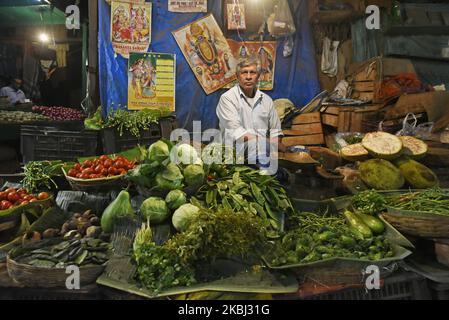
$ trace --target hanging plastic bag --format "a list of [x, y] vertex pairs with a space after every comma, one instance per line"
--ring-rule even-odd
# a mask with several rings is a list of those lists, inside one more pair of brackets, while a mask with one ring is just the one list
[[321, 71], [331, 77], [335, 77], [338, 72], [338, 49], [340, 42], [338, 41], [333, 41], [326, 37], [323, 41], [323, 49], [321, 67]]
[[296, 29], [291, 11], [289, 6], [287, 0], [279, 0], [277, 4], [275, 5], [274, 10], [274, 15], [273, 19], [268, 19], [268, 27], [270, 34], [274, 37], [278, 37], [289, 36], [293, 35], [296, 31]]
[[427, 140], [431, 136], [433, 129], [435, 123], [431, 122], [423, 123], [417, 126], [418, 120], [413, 113], [409, 113], [405, 118], [403, 124], [403, 128], [396, 134], [399, 136], [413, 136], [423, 140]]

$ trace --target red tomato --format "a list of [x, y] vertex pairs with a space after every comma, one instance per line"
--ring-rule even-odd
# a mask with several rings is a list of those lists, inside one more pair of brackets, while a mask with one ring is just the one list
[[118, 169], [123, 168], [124, 168], [125, 165], [123, 161], [121, 160], [117, 160], [114, 164], [113, 166]]
[[105, 168], [101, 165], [97, 165], [95, 168], [95, 170], [94, 170], [96, 174], [100, 174], [103, 170]]
[[29, 195], [27, 195], [24, 199], [24, 200], [29, 201], [34, 198], [33, 196]]
[[103, 155], [99, 158], [102, 162], [103, 161], [109, 160], [109, 157], [105, 155]]
[[11, 203], [15, 203], [19, 200], [21, 199], [20, 195], [15, 192], [12, 192], [8, 194], [7, 200], [11, 202]]
[[15, 191], [13, 192], [17, 192], [18, 191], [14, 188], [9, 188], [4, 191], [7, 193], [9, 193]]
[[86, 173], [82, 173], [80, 176], [80, 179], [85, 179], [86, 180], [90, 178], [90, 175]]
[[45, 200], [49, 198], [50, 197], [48, 193], [46, 192], [43, 192], [39, 193], [39, 194], [37, 198], [39, 200]]
[[103, 168], [100, 174], [103, 176], [107, 176], [108, 174], [108, 169], [104, 168]]
[[110, 167], [108, 170], [108, 174], [112, 175], [116, 175], [117, 173], [117, 169], [113, 167]]
[[79, 171], [75, 169], [71, 169], [70, 171], [69, 169], [68, 176], [72, 177], [76, 177], [76, 175], [77, 175]]
[[39, 200], [33, 197], [34, 198], [29, 201], [31, 203], [37, 202]]
[[7, 200], [7, 194], [8, 196], [7, 192], [0, 192], [0, 201]]
[[105, 160], [103, 165], [104, 165], [105, 168], [110, 168], [112, 166], [113, 162], [109, 159], [108, 159], [106, 160]]
[[1, 205], [1, 210], [9, 210], [7, 209], [11, 208], [12, 204], [11, 202], [5, 200], [3, 201], [2, 201], [0, 205]]
[[91, 174], [89, 177], [89, 179], [97, 179], [98, 177], [98, 175], [96, 174]]
[[82, 175], [82, 173], [77, 173], [76, 176], [76, 178], [80, 179]]
[[21, 205], [23, 205], [24, 206], [29, 204], [29, 202], [25, 200], [26, 201], [22, 201]]
[[94, 173], [94, 170], [91, 168], [87, 168], [82, 171], [83, 174], [87, 174], [89, 175]]
[[92, 167], [93, 163], [91, 160], [86, 160], [85, 162], [84, 160], [83, 167], [88, 168], [88, 167]]

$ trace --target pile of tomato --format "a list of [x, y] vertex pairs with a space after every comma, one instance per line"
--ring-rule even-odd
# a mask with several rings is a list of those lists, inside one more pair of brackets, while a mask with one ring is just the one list
[[0, 211], [7, 210], [11, 208], [31, 203], [48, 199], [50, 196], [48, 193], [44, 192], [41, 193], [37, 196], [30, 195], [25, 189], [20, 189], [10, 188], [6, 190], [1, 192], [0, 193]]
[[87, 180], [92, 179], [98, 179], [123, 175], [127, 173], [130, 170], [135, 168], [136, 164], [135, 162], [129, 160], [122, 156], [119, 156], [112, 158], [104, 155], [94, 160], [87, 160], [82, 163], [78, 163], [68, 172], [68, 176], [70, 177]]

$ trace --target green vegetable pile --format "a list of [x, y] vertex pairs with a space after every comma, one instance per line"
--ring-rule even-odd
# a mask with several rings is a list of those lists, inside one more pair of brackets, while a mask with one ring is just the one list
[[135, 112], [131, 112], [124, 110], [120, 109], [115, 112], [109, 115], [104, 126], [106, 128], [116, 128], [120, 135], [121, 136], [128, 132], [134, 136], [139, 137], [142, 130], [149, 130], [152, 124], [158, 123], [158, 119], [165, 116], [169, 116], [171, 112], [162, 110], [145, 109], [141, 111]]
[[374, 190], [369, 190], [358, 193], [352, 197], [352, 201], [351, 203], [354, 209], [355, 209], [359, 212], [370, 215], [376, 215], [382, 212], [386, 207], [387, 202], [384, 196], [380, 194]]
[[21, 183], [22, 183], [23, 187], [29, 191], [27, 192], [34, 192], [39, 190], [43, 188], [50, 189], [53, 187], [58, 188], [57, 184], [54, 182], [53, 177], [58, 176], [62, 176], [62, 168], [64, 164], [62, 161], [38, 161], [34, 162], [29, 162], [24, 168], [24, 172], [25, 176]]
[[283, 235], [282, 239], [276, 242], [268, 261], [274, 266], [279, 266], [310, 263], [333, 258], [351, 258], [363, 260], [370, 260], [374, 261], [394, 256], [394, 251], [389, 241], [382, 235], [375, 236], [370, 238], [362, 238], [358, 233], [354, 233], [351, 227], [347, 225], [344, 216], [338, 216], [322, 215], [315, 213], [304, 212], [290, 215], [287, 221], [287, 232]]
[[392, 207], [399, 209], [408, 211], [427, 212], [443, 215], [449, 215], [449, 191], [438, 188], [432, 188], [434, 189], [429, 189], [422, 192], [418, 192], [408, 193], [396, 196], [388, 197], [388, 204]]
[[0, 111], [0, 123], [13, 123], [17, 124], [24, 123], [36, 122], [45, 121], [51, 121], [51, 119], [47, 117], [35, 113], [18, 111]]
[[252, 215], [258, 215], [262, 220], [266, 228], [276, 232], [282, 229], [283, 219], [283, 215], [292, 212], [294, 210], [285, 190], [275, 177], [260, 175], [260, 171], [243, 166], [235, 166], [230, 168], [226, 175], [221, 177], [209, 173], [209, 181], [199, 189], [198, 197], [205, 202], [208, 208], [215, 210], [219, 208], [223, 208], [236, 211], [242, 211]]
[[149, 241], [152, 233], [146, 225], [138, 232], [134, 246], [134, 256], [137, 263], [137, 279], [147, 288], [156, 292], [175, 286], [190, 286], [200, 279], [206, 276], [199, 271], [200, 265], [208, 265], [216, 259], [225, 258], [251, 259], [260, 257], [267, 247], [264, 226], [259, 218], [242, 212], [237, 213], [233, 211], [222, 208], [216, 211], [200, 208], [197, 217], [192, 221], [184, 232], [176, 235], [161, 246]]

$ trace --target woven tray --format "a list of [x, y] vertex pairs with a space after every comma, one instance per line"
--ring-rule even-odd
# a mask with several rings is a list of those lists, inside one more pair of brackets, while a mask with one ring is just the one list
[[78, 191], [88, 191], [95, 192], [115, 190], [120, 190], [126, 187], [127, 183], [124, 179], [125, 175], [110, 177], [99, 179], [89, 179], [89, 180], [70, 177], [67, 173], [70, 169], [70, 167], [64, 167], [62, 169], [65, 177], [68, 182], [73, 190]]
[[[26, 287], [37, 288], [65, 288], [67, 279], [70, 274], [66, 274], [66, 269], [48, 268], [41, 268], [19, 263], [14, 260], [8, 255], [7, 262], [8, 275], [15, 281]], [[81, 287], [95, 282], [99, 276], [103, 273], [105, 266], [93, 265], [79, 267], [80, 273], [80, 281]]]
[[392, 208], [388, 208], [388, 212], [383, 213], [382, 217], [400, 231], [410, 235], [428, 238], [449, 238], [449, 216], [433, 214], [426, 212], [419, 212], [400, 210]]

